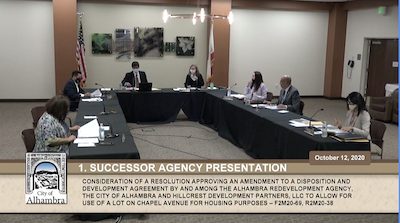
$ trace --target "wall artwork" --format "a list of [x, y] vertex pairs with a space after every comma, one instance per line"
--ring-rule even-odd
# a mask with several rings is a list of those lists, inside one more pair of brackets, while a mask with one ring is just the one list
[[131, 39], [131, 31], [128, 29], [117, 29], [116, 28], [115, 33], [116, 38], [114, 42], [114, 49], [118, 54], [116, 57], [117, 60], [130, 60], [131, 58], [131, 52], [133, 48], [133, 42]]
[[134, 30], [134, 51], [135, 57], [163, 57], [164, 50], [163, 33], [163, 28], [143, 28], [135, 27]]
[[166, 42], [165, 44], [164, 51], [167, 52], [175, 52], [176, 50], [176, 43], [174, 42]]
[[194, 56], [195, 54], [195, 37], [183, 37], [180, 36], [176, 37], [176, 55], [181, 56]]
[[112, 34], [102, 33], [104, 34], [97, 33], [93, 33], [92, 36], [92, 53], [95, 54], [111, 54], [112, 52]]

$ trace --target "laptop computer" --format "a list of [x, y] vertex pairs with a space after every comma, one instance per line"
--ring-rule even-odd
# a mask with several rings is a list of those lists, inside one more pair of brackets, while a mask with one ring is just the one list
[[365, 136], [357, 134], [357, 133], [350, 132], [348, 133], [339, 133], [335, 134], [335, 137], [339, 138], [339, 139], [344, 141], [355, 140], [368, 139]]
[[139, 91], [152, 91], [152, 83], [139, 83]]

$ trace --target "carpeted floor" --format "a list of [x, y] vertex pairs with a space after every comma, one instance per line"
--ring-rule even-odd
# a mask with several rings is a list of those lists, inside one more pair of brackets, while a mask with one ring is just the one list
[[[240, 149], [224, 139], [220, 138], [216, 132], [198, 123], [187, 121], [182, 113], [176, 122], [163, 125], [146, 125], [128, 124], [142, 159], [252, 159]], [[195, 223], [202, 222], [341, 222], [398, 222], [398, 214], [206, 214], [202, 215], [198, 214], [150, 214], [147, 220], [141, 220], [135, 215], [125, 215], [123, 222], [191, 222]], [[22, 130], [33, 126], [30, 111], [33, 106], [44, 105], [44, 103], [0, 103], [1, 114], [0, 119], [0, 155], [1, 159], [25, 159], [25, 148], [20, 135]], [[321, 98], [305, 98], [304, 115], [309, 117], [320, 108], [326, 109], [316, 115], [315, 119], [326, 121], [331, 124], [336, 117], [343, 121], [346, 111], [346, 103], [342, 100], [329, 100]], [[0, 222], [62, 222], [67, 221], [71, 222], [70, 215], [59, 214], [55, 215], [25, 215], [3, 214], [0, 218]], [[398, 159], [398, 125], [386, 123], [387, 128], [384, 138], [385, 139], [383, 159]], [[68, 115], [73, 119], [76, 114], [72, 113]], [[101, 222], [113, 222], [111, 219]]]

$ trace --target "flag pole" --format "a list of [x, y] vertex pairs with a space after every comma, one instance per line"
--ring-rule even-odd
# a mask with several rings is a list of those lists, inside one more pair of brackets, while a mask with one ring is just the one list
[[81, 82], [80, 84], [82, 88], [85, 88], [86, 86], [87, 76], [87, 72], [85, 58], [85, 47], [83, 35], [82, 18], [84, 14], [83, 12], [79, 12], [75, 13], [79, 16], [79, 26], [77, 38], [76, 53], [77, 68], [80, 72], [81, 70], [82, 78]]
[[211, 23], [209, 37], [208, 57], [207, 62], [207, 74], [206, 85], [208, 86], [212, 83], [213, 71], [212, 66], [213, 68], [214, 54], [214, 41], [213, 28], [214, 22], [212, 17], [211, 19]]

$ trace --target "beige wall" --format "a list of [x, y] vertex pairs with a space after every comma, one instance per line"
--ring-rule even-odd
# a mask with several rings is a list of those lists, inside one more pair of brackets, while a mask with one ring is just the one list
[[[170, 14], [190, 13], [198, 10], [188, 7], [173, 7], [151, 6], [127, 4], [80, 3], [78, 3], [78, 12], [84, 12], [83, 23], [84, 35], [86, 46], [86, 58], [88, 74], [88, 87], [95, 87], [94, 83], [98, 82], [104, 86], [111, 87], [118, 87], [120, 82], [126, 73], [132, 71], [131, 62], [137, 60], [140, 64], [140, 69], [147, 73], [148, 82], [153, 82], [153, 87], [164, 88], [182, 87], [191, 64], [197, 64], [201, 73], [206, 77], [207, 41], [207, 24], [206, 22], [193, 25], [190, 19], [170, 19], [165, 25], [162, 19], [163, 10], [167, 9]], [[133, 52], [131, 60], [116, 60], [116, 53], [109, 55], [92, 54], [91, 49], [91, 33], [112, 33], [114, 40], [116, 28], [130, 29], [133, 36], [133, 27], [164, 27], [164, 42], [176, 42], [176, 36], [195, 36], [195, 56], [178, 56], [174, 53], [164, 53], [164, 57], [134, 57]]]
[[54, 46], [53, 6], [51, 1], [16, 1], [6, 0], [0, 2], [0, 27], [1, 31], [0, 40], [1, 44], [0, 63], [0, 99], [47, 99], [53, 97], [55, 90], [55, 77]]
[[291, 11], [249, 10], [233, 9], [235, 20], [231, 28], [230, 69], [230, 74], [229, 85], [238, 84], [234, 90], [241, 92], [250, 79], [253, 72], [258, 70], [262, 73], [264, 82], [268, 90], [275, 95], [279, 95], [280, 86], [279, 85], [280, 78], [284, 75], [290, 75], [292, 78], [292, 84], [297, 87], [301, 95], [323, 95], [325, 64], [329, 15], [327, 11], [306, 12], [298, 11]]
[[[384, 16], [378, 14], [378, 8], [364, 9], [349, 11], [348, 15], [346, 37], [345, 53], [343, 74], [342, 97], [347, 97], [348, 94], [354, 91], [363, 92], [364, 85], [365, 71], [366, 70], [361, 68], [366, 65], [367, 56], [365, 50], [367, 38], [398, 38], [399, 34], [399, 19], [398, 6], [387, 7], [387, 14]], [[353, 58], [355, 62], [352, 74], [351, 79], [347, 79], [347, 61]], [[362, 61], [357, 60], [357, 54], [362, 54]]]

